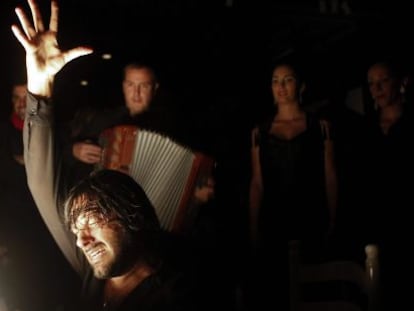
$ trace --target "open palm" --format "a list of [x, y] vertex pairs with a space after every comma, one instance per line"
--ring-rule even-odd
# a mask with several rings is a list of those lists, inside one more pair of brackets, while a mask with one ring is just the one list
[[32, 93], [42, 96], [51, 96], [51, 87], [55, 76], [62, 68], [66, 64], [74, 59], [92, 52], [91, 48], [79, 47], [65, 51], [60, 50], [57, 40], [58, 26], [58, 4], [54, 1], [51, 2], [51, 16], [48, 30], [45, 29], [37, 3], [33, 0], [28, 1], [33, 17], [33, 26], [29, 21], [24, 11], [20, 8], [16, 8], [16, 13], [21, 23], [22, 29], [15, 25], [12, 26], [13, 33], [24, 48], [26, 52], [26, 62], [28, 78], [28, 88]]

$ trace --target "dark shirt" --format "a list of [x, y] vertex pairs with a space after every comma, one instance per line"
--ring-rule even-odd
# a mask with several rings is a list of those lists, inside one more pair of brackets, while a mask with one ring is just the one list
[[[260, 159], [264, 190], [263, 206], [260, 210], [259, 223], [264, 238], [274, 239], [275, 230], [279, 230], [277, 237], [282, 237], [287, 241], [293, 239], [301, 239], [321, 238], [323, 233], [326, 229], [328, 212], [326, 199], [324, 167], [324, 144], [319, 122], [307, 115], [307, 126], [306, 130], [290, 140], [286, 140], [275, 136], [269, 133], [271, 123], [264, 124], [260, 129]], [[280, 231], [282, 227], [286, 231]]]
[[103, 294], [105, 282], [94, 277], [92, 270], [88, 268], [83, 281], [82, 300], [82, 310], [106, 310], [111, 311], [120, 310], [124, 311], [135, 310], [151, 311], [172, 310], [202, 310], [201, 305], [197, 304], [197, 284], [193, 278], [195, 275], [195, 270], [191, 271], [192, 264], [188, 261], [192, 256], [185, 259], [182, 252], [189, 252], [183, 249], [169, 238], [164, 241], [166, 243], [173, 243], [177, 248], [171, 246], [171, 244], [167, 246], [174, 255], [164, 253], [163, 261], [157, 269], [155, 273], [149, 276], [145, 279], [136, 287], [131, 292], [119, 306], [112, 306], [104, 302]]
[[379, 125], [378, 118], [373, 118], [370, 123], [370, 154], [371, 164], [369, 168], [371, 173], [370, 186], [367, 190], [370, 196], [370, 202], [369, 206], [371, 211], [367, 224], [373, 230], [373, 241], [379, 245], [380, 267], [382, 292], [381, 301], [384, 306], [384, 310], [391, 310], [400, 309], [411, 302], [409, 289], [403, 285], [406, 279], [411, 279], [414, 275], [414, 270], [410, 264], [402, 264], [402, 257], [408, 263], [413, 261], [414, 257], [411, 253], [406, 251], [408, 245], [412, 243], [413, 230], [411, 212], [413, 204], [411, 179], [414, 172], [414, 157], [412, 143], [414, 120], [412, 113], [405, 109], [402, 116], [390, 128], [386, 136], [382, 131]]
[[407, 206], [411, 206], [411, 184], [406, 180], [410, 180], [414, 171], [413, 168], [413, 153], [411, 143], [414, 124], [412, 115], [404, 111], [403, 115], [392, 125], [387, 134], [383, 133], [380, 127], [377, 119], [371, 120], [370, 127], [370, 168], [372, 189], [375, 189], [371, 196], [371, 203], [373, 207], [372, 214], [372, 220], [377, 222], [376, 234], [379, 239], [386, 239], [392, 236], [400, 239], [405, 236], [409, 236], [411, 224], [407, 216]]

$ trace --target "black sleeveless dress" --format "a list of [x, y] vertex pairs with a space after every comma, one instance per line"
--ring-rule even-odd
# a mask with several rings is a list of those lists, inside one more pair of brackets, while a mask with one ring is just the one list
[[324, 140], [318, 120], [307, 114], [307, 129], [289, 141], [270, 134], [271, 120], [260, 127], [260, 157], [264, 191], [263, 203], [259, 215], [259, 230], [262, 242], [266, 245], [273, 244], [277, 241], [285, 243], [290, 240], [300, 240], [305, 243], [322, 241], [328, 225], [328, 211], [326, 199], [324, 167]]

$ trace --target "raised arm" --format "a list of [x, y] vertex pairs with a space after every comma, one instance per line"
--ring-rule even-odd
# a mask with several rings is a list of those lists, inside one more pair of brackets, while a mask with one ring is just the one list
[[21, 29], [13, 24], [12, 31], [26, 51], [26, 59], [28, 90], [27, 108], [23, 135], [24, 139], [24, 153], [28, 184], [40, 213], [54, 238], [66, 257], [77, 271], [80, 268], [76, 257], [75, 246], [71, 237], [65, 229], [60, 218], [57, 204], [58, 200], [57, 193], [59, 179], [55, 165], [53, 122], [53, 106], [50, 100], [55, 76], [65, 64], [78, 57], [93, 52], [88, 48], [80, 47], [64, 52], [60, 50], [57, 41], [58, 19], [58, 4], [53, 0], [51, 4], [51, 15], [49, 29], [45, 29], [36, 1], [28, 0], [33, 19], [33, 26], [21, 8], [17, 8], [16, 12], [21, 24]]
[[26, 63], [28, 87], [28, 91], [37, 96], [47, 98], [51, 98], [54, 79], [56, 74], [62, 69], [65, 64], [78, 57], [92, 53], [92, 49], [85, 47], [79, 47], [66, 51], [61, 51], [58, 45], [57, 39], [58, 25], [58, 6], [56, 1], [51, 1], [51, 13], [49, 29], [45, 29], [37, 3], [33, 0], [28, 1], [33, 17], [33, 26], [21, 8], [16, 8], [16, 13], [21, 23], [22, 29], [15, 25], [11, 26], [14, 34], [26, 51]]

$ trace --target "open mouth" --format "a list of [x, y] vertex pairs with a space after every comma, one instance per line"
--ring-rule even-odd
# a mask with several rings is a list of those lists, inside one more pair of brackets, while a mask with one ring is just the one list
[[93, 264], [93, 263], [97, 263], [97, 262], [101, 261], [102, 258], [105, 253], [106, 252], [104, 248], [98, 247], [100, 248], [93, 249], [86, 252], [87, 257], [89, 262]]

